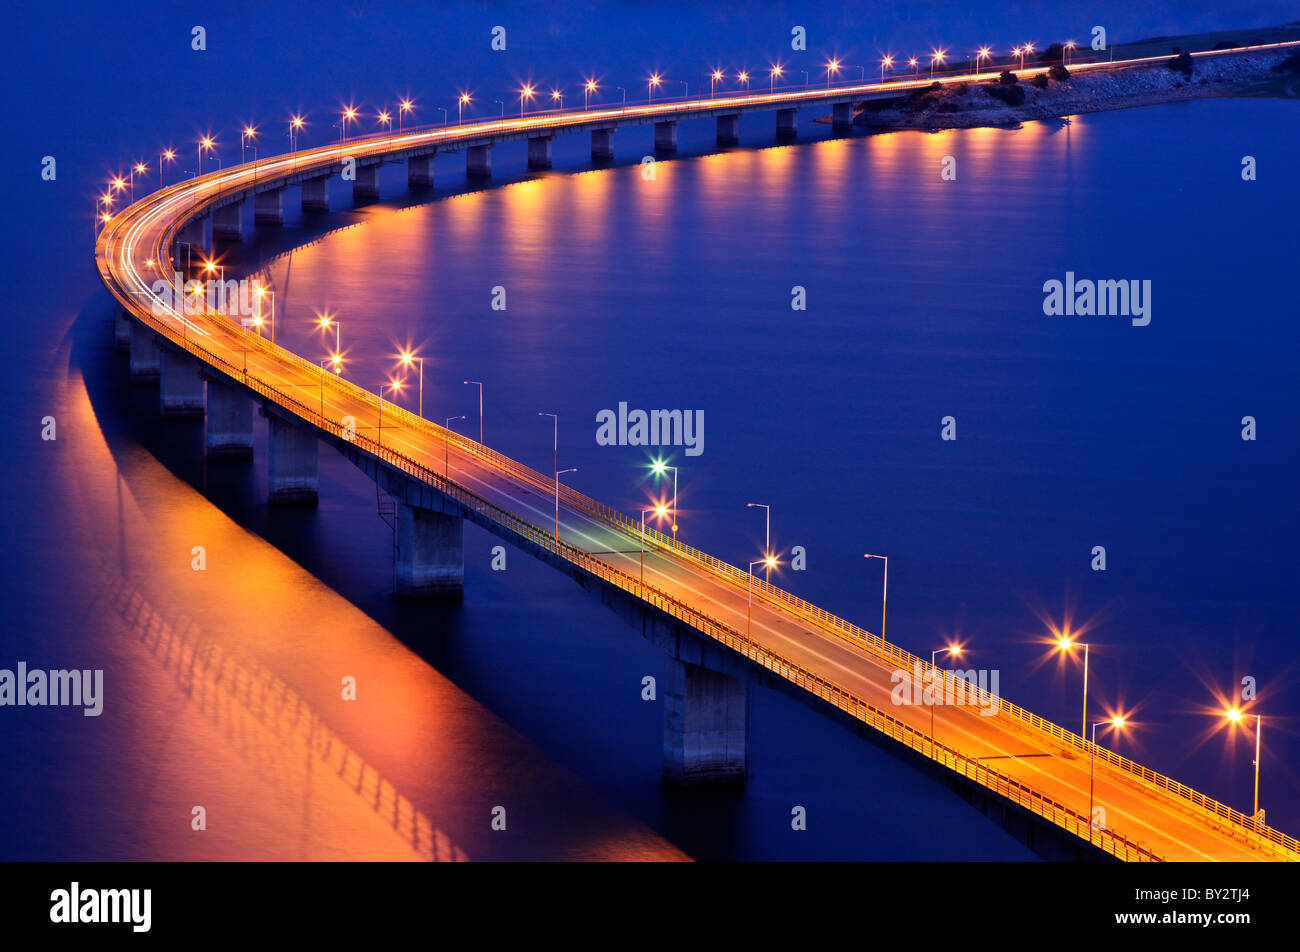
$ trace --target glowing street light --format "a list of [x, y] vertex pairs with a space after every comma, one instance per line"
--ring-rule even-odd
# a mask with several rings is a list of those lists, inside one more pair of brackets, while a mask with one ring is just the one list
[[1090, 756], [1090, 798], [1088, 815], [1089, 833], [1089, 841], [1091, 846], [1093, 838], [1092, 832], [1095, 824], [1093, 819], [1094, 801], [1095, 769], [1096, 731], [1098, 726], [1105, 725], [1119, 731], [1126, 722], [1124, 716], [1116, 716], [1113, 718], [1093, 723], [1091, 733]]
[[671, 531], [675, 542], [678, 527], [677, 522], [677, 511], [678, 513], [677, 497], [678, 467], [668, 465], [661, 460], [656, 460], [652, 465], [653, 472], [657, 475], [662, 475], [668, 470], [672, 470], [673, 476], [672, 519]]
[[1072, 61], [1072, 54], [1078, 44], [1072, 39], [1066, 41], [1064, 45], [1064, 49], [1069, 55], [1069, 60]]
[[748, 87], [750, 79], [750, 75], [748, 71], [741, 70], [738, 74], [738, 81], [744, 86]]
[[[932, 650], [931, 670], [935, 670], [937, 653], [945, 652], [951, 657], [959, 657], [963, 650], [961, 645], [955, 643], [946, 647]], [[930, 724], [930, 753], [933, 758], [935, 741], [934, 736], [935, 715], [933, 697], [930, 706], [931, 713]], [[934, 688], [932, 675], [931, 691], [933, 696]]]
[[340, 126], [340, 142], [342, 143], [346, 138], [346, 131], [348, 123], [357, 119], [357, 111], [354, 107], [350, 106], [344, 109]]
[[831, 58], [825, 65], [827, 78], [827, 89], [830, 87], [833, 74], [838, 74], [841, 67], [838, 59]]
[[418, 391], [418, 415], [423, 419], [422, 400], [423, 357], [417, 357], [409, 351], [403, 351], [399, 356], [399, 360], [408, 368], [414, 363], [418, 362], [418, 372], [419, 376]]
[[407, 99], [400, 100], [398, 114], [399, 130], [399, 134], [401, 133], [403, 116], [408, 112], [413, 111], [413, 104], [411, 100]]
[[662, 518], [667, 514], [667, 509], [662, 503], [655, 506], [641, 511], [640, 562], [640, 585], [644, 589], [644, 563], [646, 531], [645, 518], [647, 513], [653, 512], [657, 517]]
[[558, 101], [560, 109], [563, 109], [563, 93], [558, 89], [552, 89], [551, 94], [551, 99], [553, 103]]
[[304, 125], [304, 120], [302, 116], [296, 115], [292, 115], [289, 121], [289, 133], [291, 152], [296, 151], [297, 145], [297, 137], [300, 133]]
[[591, 94], [597, 91], [598, 87], [596, 82], [589, 77], [584, 84], [584, 112], [589, 108], [589, 98]]
[[1018, 52], [1021, 61], [1020, 66], [1022, 71], [1024, 68], [1024, 58], [1026, 54], [1034, 52], [1034, 48], [1032, 43], [1026, 43], [1016, 50], [1012, 52]]
[[479, 443], [483, 445], [483, 422], [484, 418], [483, 399], [483, 385], [481, 381], [466, 380], [462, 382], [465, 385], [476, 385], [479, 390], [479, 404], [480, 434]]
[[893, 59], [892, 55], [887, 54], [881, 58], [881, 83], [883, 84], [885, 80], [885, 76], [884, 76], [886, 69], [892, 69]]
[[919, 76], [919, 62], [918, 58], [913, 56], [908, 58], [908, 65], [914, 69], [914, 78]]
[[[1254, 772], [1254, 805], [1253, 818], [1259, 822], [1263, 822], [1263, 816], [1259, 807], [1259, 778], [1262, 728], [1262, 718], [1257, 713], [1256, 718]], [[1232, 724], [1241, 724], [1247, 716], [1238, 707], [1233, 707], [1224, 711], [1225, 718]]]
[[323, 400], [325, 372], [324, 369], [326, 362], [330, 363], [333, 371], [336, 375], [341, 373], [342, 357], [336, 353], [326, 358], [321, 358], [318, 362], [321, 368], [320, 385], [320, 415], [323, 422], [324, 416], [324, 407]]
[[748, 566], [747, 579], [747, 621], [746, 636], [750, 636], [752, 620], [752, 594], [753, 566], [760, 564], [764, 564], [769, 577], [771, 568], [777, 564], [776, 558], [769, 553], [765, 555], [762, 559], [751, 561]]
[[457, 99], [458, 109], [458, 125], [462, 124], [463, 118], [463, 107], [471, 102], [471, 96], [466, 92], [461, 92]]
[[334, 319], [327, 313], [317, 315], [317, 322], [322, 330], [327, 330], [333, 325], [336, 330], [336, 352], [341, 353], [341, 322]]
[[390, 392], [390, 396], [400, 390], [403, 384], [401, 380], [394, 379], [387, 384], [381, 384], [379, 387], [379, 405], [377, 435], [377, 445], [382, 446], [382, 421], [383, 395], [386, 387]]
[[159, 154], [160, 188], [164, 185], [163, 170], [163, 163], [164, 159], [170, 162], [175, 160], [175, 152], [170, 149], [166, 149]]
[[386, 110], [381, 110], [377, 116], [378, 121], [385, 126], [387, 132], [391, 124], [391, 114]]
[[658, 73], [652, 73], [648, 79], [648, 88], [649, 102], [653, 103], [653, 91], [662, 84], [662, 76]]
[[940, 49], [932, 51], [930, 67], [930, 77], [933, 81], [934, 70], [935, 66], [943, 63], [945, 58], [946, 50]]
[[714, 69], [710, 74], [710, 98], [714, 97], [716, 84], [720, 82], [724, 79], [724, 73], [719, 69]]
[[878, 558], [882, 560], [884, 564], [882, 595], [882, 617], [881, 636], [882, 642], [885, 638], [886, 615], [887, 603], [887, 589], [888, 557], [883, 555], [865, 554], [864, 557], [868, 559], [874, 558]]
[[991, 48], [986, 46], [977, 49], [976, 59], [972, 69], [973, 73], [977, 71], [980, 65], [985, 59], [989, 59], [991, 55]]
[[255, 289], [255, 294], [257, 301], [257, 317], [260, 327], [260, 322], [262, 318], [262, 309], [264, 297], [269, 294], [271, 298], [271, 315], [269, 321], [271, 325], [271, 340], [274, 344], [275, 336], [275, 317], [276, 297], [274, 291], [270, 291], [259, 283]]
[[210, 137], [205, 136], [199, 140], [198, 157], [198, 174], [202, 175], [202, 161], [204, 151], [212, 151], [214, 148], [214, 140]]
[[246, 142], [251, 142], [254, 144], [255, 156], [255, 162], [257, 158], [256, 145], [256, 129], [250, 125], [242, 129], [240, 138], [241, 144], [241, 165], [245, 159], [245, 146]]
[[783, 66], [779, 63], [775, 63], [770, 70], [770, 80], [769, 89], [770, 93], [774, 92], [774, 87], [775, 79], [783, 76]]
[[534, 95], [534, 88], [529, 84], [525, 84], [520, 90], [521, 117], [523, 119], [526, 100], [532, 99]]
[[[747, 503], [747, 508], [763, 508], [765, 511], [765, 542], [764, 551], [769, 553], [771, 552], [770, 535], [770, 505], [753, 503]], [[770, 569], [765, 579], [770, 582]]]
[[1074, 641], [1068, 633], [1058, 636], [1055, 649], [1068, 653], [1075, 646], [1081, 643], [1084, 650], [1083, 669], [1083, 709], [1082, 720], [1083, 728], [1081, 733], [1086, 734], [1087, 728], [1087, 697], [1089, 650], [1089, 644]]

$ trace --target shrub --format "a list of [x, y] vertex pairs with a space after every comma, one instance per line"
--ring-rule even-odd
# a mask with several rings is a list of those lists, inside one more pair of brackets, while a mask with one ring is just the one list
[[983, 87], [988, 95], [1010, 106], [1019, 106], [1024, 104], [1026, 97], [1024, 90], [1018, 85], [1002, 85], [998, 84]]
[[1018, 79], [1015, 73], [1009, 70], [1005, 70], [1000, 73], [999, 82], [1004, 85], [1014, 85], [1018, 83]]
[[1068, 69], [1063, 64], [1054, 64], [1049, 71], [1051, 78], [1059, 82], [1068, 80], [1070, 76]]
[[1192, 70], [1192, 60], [1190, 55], [1187, 51], [1183, 51], [1168, 61], [1167, 60], [1166, 67], [1173, 71], [1181, 72], [1185, 75], [1190, 77]]
[[1048, 75], [1040, 73], [1034, 76], [1032, 82], [1034, 86], [1040, 89], [1046, 89], [1049, 84]]

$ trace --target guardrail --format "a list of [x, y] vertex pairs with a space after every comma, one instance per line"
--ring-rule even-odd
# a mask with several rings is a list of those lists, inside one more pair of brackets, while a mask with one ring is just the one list
[[[626, 515], [561, 484], [558, 491], [567, 505], [668, 553], [684, 558], [739, 586], [743, 583], [763, 600], [797, 615], [889, 662], [913, 669], [918, 665], [927, 672], [935, 668], [930, 662], [759, 578], [648, 526], [644, 527]], [[1095, 747], [1097, 759], [1183, 801], [1190, 803], [1248, 833], [1300, 855], [1300, 842], [1178, 782], [1104, 748]], [[553, 479], [462, 435], [439, 426], [384, 400], [383, 415], [452, 442], [457, 448], [549, 493], [554, 490]], [[245, 336], [246, 346], [300, 366], [303, 372], [321, 376], [321, 384], [380, 409], [379, 397], [254, 334]], [[998, 697], [998, 714], [1048, 737], [1065, 747], [1087, 753], [1093, 748], [1084, 738]], [[335, 145], [252, 162], [255, 186], [257, 169], [274, 162], [276, 178], [293, 176], [334, 164]], [[173, 217], [157, 252], [163, 261], [180, 224], [221, 198], [222, 181], [233, 169], [204, 175], [197, 183], [204, 188], [215, 185], [217, 190], [196, 198]], [[229, 366], [224, 360], [183, 333], [178, 342], [173, 331], [148, 315], [150, 325], [168, 338], [211, 363]], [[277, 402], [290, 400], [297, 415], [320, 415], [278, 391], [263, 392], [261, 382], [245, 377], [245, 384]], [[153, 201], [195, 188], [196, 179], [173, 184], [152, 196]], [[362, 145], [381, 145], [394, 138], [391, 133], [360, 139]], [[971, 690], [984, 702], [992, 700], [987, 693], [973, 686]], [[101, 253], [109, 231], [105, 228], [97, 245], [97, 256]], [[231, 192], [248, 189], [248, 181], [232, 185]], [[147, 310], [141, 302], [130, 301], [137, 313]], [[227, 370], [237, 380], [244, 376], [242, 369]], [[584, 121], [581, 113], [562, 125]], [[330, 432], [323, 418], [312, 422]], [[490, 133], [492, 128], [479, 127], [472, 131]]]

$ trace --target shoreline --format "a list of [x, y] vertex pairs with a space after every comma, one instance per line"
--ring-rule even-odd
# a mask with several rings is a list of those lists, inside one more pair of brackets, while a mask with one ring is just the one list
[[[1107, 73], [1075, 73], [1062, 80], [1049, 80], [1045, 88], [1030, 80], [1007, 84], [991, 81], [960, 83], [910, 94], [902, 100], [885, 101], [887, 109], [872, 103], [858, 104], [853, 125], [874, 131], [959, 129], [985, 127], [1015, 127], [1025, 122], [1200, 99], [1260, 95], [1300, 98], [1300, 56], [1283, 52], [1267, 52], [1214, 61], [1194, 61], [1190, 76], [1165, 64], [1136, 66]], [[1024, 98], [1021, 104], [1011, 105], [994, 96], [1007, 95]], [[1275, 72], [1274, 68], [1285, 62], [1290, 69]]]

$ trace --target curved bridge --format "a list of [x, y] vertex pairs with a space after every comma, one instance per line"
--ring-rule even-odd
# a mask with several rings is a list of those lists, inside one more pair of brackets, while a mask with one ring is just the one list
[[[793, 110], [803, 105], [831, 106], [838, 126], [850, 121], [854, 102], [908, 93], [926, 81], [767, 93], [555, 113], [360, 138], [225, 169], [163, 188], [124, 209], [104, 225], [95, 250], [100, 276], [123, 307], [118, 340], [129, 344], [133, 378], [159, 378], [163, 414], [206, 416], [209, 454], [251, 456], [254, 406], [270, 419], [270, 498], [315, 501], [318, 445], [331, 444], [395, 499], [399, 592], [458, 596], [463, 581], [462, 520], [471, 521], [567, 574], [666, 652], [664, 762], [666, 775], [681, 782], [744, 780], [747, 766], [748, 694], [751, 684], [782, 690], [939, 778], [1042, 855], [1054, 858], [1145, 860], [1300, 860], [1296, 840], [1104, 748], [1095, 748], [1095, 778], [1090, 785], [1090, 746], [1083, 738], [975, 687], [962, 705], [894, 704], [895, 683], [922, 688], [930, 663], [741, 570], [666, 536], [460, 434], [445, 430], [276, 345], [219, 313], [179, 311], [160, 294], [195, 243], [210, 248], [209, 229], [237, 238], [242, 202], [253, 196], [258, 221], [277, 223], [284, 189], [299, 184], [306, 204], [321, 203], [330, 177], [354, 162], [358, 196], [374, 188], [379, 163], [405, 160], [413, 186], [429, 185], [430, 157], [439, 150], [465, 149], [470, 172], [488, 172], [487, 151], [500, 142], [528, 138], [531, 165], [550, 165], [550, 138], [559, 133], [591, 132], [597, 157], [608, 157], [614, 128], [655, 122], [659, 148], [675, 148], [677, 121], [716, 116], [720, 140], [734, 140], [737, 116], [753, 111], [777, 111], [779, 130], [793, 131]], [[1105, 829], [1089, 828], [1090, 806], [1105, 807]], [[1116, 64], [1082, 64], [1076, 69], [1120, 67]]]

